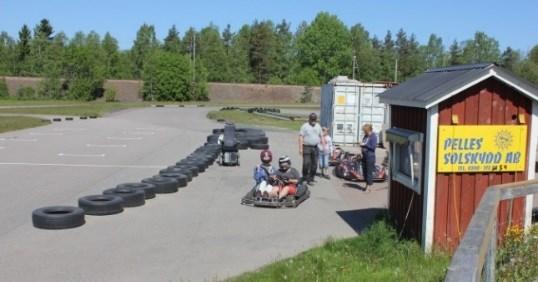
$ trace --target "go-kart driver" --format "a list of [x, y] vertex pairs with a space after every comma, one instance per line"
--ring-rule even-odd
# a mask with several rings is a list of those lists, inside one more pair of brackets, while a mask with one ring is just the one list
[[280, 200], [290, 195], [295, 195], [297, 191], [297, 185], [299, 182], [300, 174], [295, 168], [291, 167], [291, 159], [287, 156], [281, 156], [279, 159], [279, 168], [272, 177], [272, 180], [275, 184], [270, 194], [271, 196]]
[[262, 195], [266, 197], [272, 192], [273, 187], [269, 183], [274, 175], [276, 169], [271, 165], [272, 159], [272, 152], [269, 150], [264, 150], [260, 152], [260, 156], [261, 164], [257, 165], [254, 170], [254, 178], [257, 184], [256, 197], [261, 197]]

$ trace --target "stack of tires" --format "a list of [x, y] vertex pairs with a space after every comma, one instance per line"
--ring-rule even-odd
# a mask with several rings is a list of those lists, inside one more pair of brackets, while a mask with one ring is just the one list
[[[236, 138], [238, 142], [238, 147], [241, 151], [250, 148], [250, 149], [261, 150], [269, 148], [268, 142], [268, 138], [263, 130], [259, 129], [251, 128], [236, 128]], [[206, 144], [214, 145], [218, 143], [219, 136], [223, 133], [223, 129], [213, 129], [212, 134], [208, 136], [206, 140], [207, 142]]]
[[140, 182], [124, 183], [117, 185], [116, 187], [104, 190], [102, 195], [92, 195], [79, 198], [78, 203], [78, 207], [66, 206], [60, 206], [46, 207], [37, 209], [32, 212], [32, 220], [35, 227], [43, 229], [62, 229], [78, 227], [85, 223], [85, 215], [92, 215], [101, 216], [121, 213], [126, 208], [143, 206], [147, 200], [155, 198], [157, 194], [166, 194], [178, 192], [179, 188], [186, 187], [189, 182], [200, 173], [204, 172], [207, 168], [215, 162], [221, 151], [220, 145], [214, 144], [206, 144], [198, 148], [190, 155], [173, 165], [159, 171], [159, 174], [144, 179]]

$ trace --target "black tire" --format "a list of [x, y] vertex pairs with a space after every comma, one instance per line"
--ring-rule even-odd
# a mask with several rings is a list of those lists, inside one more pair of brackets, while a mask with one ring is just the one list
[[251, 144], [250, 147], [252, 149], [258, 150], [262, 150], [269, 149], [269, 145], [267, 144], [258, 144], [254, 143], [256, 144]]
[[165, 106], [161, 104], [157, 104], [159, 105], [156, 105], [156, 107], [163, 107]]
[[174, 193], [178, 191], [178, 189], [179, 185], [177, 180], [173, 178], [167, 177], [155, 176], [151, 178], [142, 179], [142, 183], [149, 183], [155, 185], [155, 193], [159, 194], [170, 193]]
[[[194, 168], [195, 167], [177, 166], [170, 166], [169, 168], [163, 169], [159, 171], [159, 174], [171, 173], [172, 174], [180, 174], [186, 176], [187, 183], [188, 182], [192, 181], [194, 174], [193, 170]], [[197, 172], [197, 167], [196, 170]]]
[[61, 229], [74, 228], [83, 225], [85, 222], [85, 213], [83, 209], [78, 207], [64, 206], [52, 206], [50, 207], [45, 207], [37, 209], [32, 212], [32, 220], [34, 227], [44, 229]]
[[112, 195], [91, 195], [79, 198], [78, 203], [79, 207], [83, 209], [87, 215], [108, 215], [117, 214], [123, 212], [123, 200], [120, 196]]
[[82, 120], [86, 120], [88, 118], [85, 116], [80, 116], [81, 121]]
[[249, 148], [249, 146], [248, 142], [244, 143], [239, 143], [237, 148], [240, 150], [245, 150]]
[[111, 194], [116, 195], [122, 197], [123, 201], [124, 201], [123, 206], [124, 207], [136, 207], [141, 206], [145, 204], [145, 195], [144, 191], [138, 189], [126, 188], [110, 188], [112, 189], [108, 189], [103, 192], [104, 195], [109, 195]]
[[178, 188], [185, 187], [187, 186], [188, 178], [185, 174], [169, 172], [164, 172], [166, 173], [160, 173], [159, 175], [162, 177], [175, 179], [178, 183]]
[[176, 163], [175, 167], [180, 167], [178, 168], [186, 169], [190, 171], [192, 175], [192, 179], [193, 178], [199, 175], [200, 172], [198, 167], [194, 165], [186, 163], [179, 162], [177, 163]]
[[198, 173], [201, 173], [205, 171], [206, 165], [206, 164], [200, 161], [194, 160], [191, 159], [191, 160], [186, 159], [181, 161], [176, 165], [186, 165], [193, 166], [197, 168], [198, 168]]
[[73, 117], [66, 117], [65, 120], [68, 121], [73, 121]]
[[96, 119], [97, 117], [97, 115], [90, 115], [89, 118], [92, 119]]
[[55, 122], [61, 122], [61, 118], [53, 118], [52, 121]]
[[116, 186], [116, 188], [126, 188], [131, 189], [140, 190], [144, 192], [144, 197], [147, 201], [147, 199], [152, 199], [156, 197], [155, 193], [155, 189], [156, 189], [155, 185], [148, 183], [144, 183], [136, 182], [134, 183], [123, 183]]
[[212, 130], [212, 134], [219, 134], [223, 133], [224, 130], [221, 128], [217, 128], [219, 129], [214, 129]]
[[247, 139], [251, 145], [252, 143], [263, 144], [268, 144], [268, 138], [266, 137], [252, 137], [254, 138], [248, 137]]

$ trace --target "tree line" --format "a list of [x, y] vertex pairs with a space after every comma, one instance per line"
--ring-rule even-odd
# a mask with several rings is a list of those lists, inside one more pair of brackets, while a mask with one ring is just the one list
[[394, 34], [389, 30], [382, 39], [372, 35], [359, 23], [348, 28], [337, 16], [321, 11], [311, 23], [303, 22], [292, 32], [290, 22], [283, 20], [277, 24], [269, 20], [255, 21], [233, 31], [229, 24], [221, 31], [218, 26], [211, 24], [199, 30], [190, 27], [182, 36], [174, 25], [162, 41], [157, 38], [154, 26], [144, 23], [138, 30], [132, 46], [129, 50], [121, 50], [116, 39], [108, 32], [102, 36], [92, 31], [88, 33], [78, 32], [70, 39], [62, 32], [56, 32], [48, 20], [44, 19], [31, 30], [27, 25], [23, 25], [15, 39], [5, 32], [0, 32], [0, 75], [40, 76], [45, 78], [36, 93], [38, 97], [49, 98], [92, 99], [101, 94], [104, 79], [144, 79], [143, 94], [144, 99], [169, 100], [201, 100], [207, 98], [206, 81], [219, 82], [320, 85], [337, 75], [353, 76], [364, 81], [403, 81], [430, 68], [485, 62], [496, 62], [538, 85], [538, 44], [527, 54], [509, 47], [501, 51], [497, 40], [483, 32], [476, 32], [473, 38], [447, 43], [439, 36], [431, 34], [425, 44], [419, 43], [414, 35], [400, 29]]

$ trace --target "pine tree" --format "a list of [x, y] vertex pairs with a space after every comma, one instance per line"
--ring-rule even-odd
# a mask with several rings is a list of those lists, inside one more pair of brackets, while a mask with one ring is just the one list
[[149, 55], [156, 50], [160, 46], [156, 38], [155, 29], [153, 25], [143, 24], [138, 31], [131, 51], [131, 55], [134, 63], [135, 68], [134, 71], [135, 77], [140, 78], [142, 74], [144, 64]]
[[250, 47], [249, 52], [249, 63], [257, 83], [267, 83], [275, 66], [274, 57], [275, 59], [275, 53], [276, 37], [274, 31], [274, 24], [270, 21], [263, 21], [261, 22], [255, 21], [252, 26], [250, 34], [249, 43]]
[[209, 81], [228, 81], [230, 77], [229, 61], [226, 52], [224, 43], [220, 36], [218, 28], [214, 25], [210, 25], [200, 31], [197, 54], [199, 59], [199, 62], [203, 67], [207, 69], [207, 76]]
[[101, 43], [105, 58], [105, 73], [107, 78], [117, 78], [119, 72], [118, 68], [119, 60], [119, 51], [118, 42], [108, 31], [104, 37]]
[[227, 24], [227, 25], [223, 32], [222, 33], [222, 38], [225, 48], [227, 56], [228, 55], [230, 54], [230, 49], [232, 46], [234, 34], [231, 30], [231, 28], [230, 24]]
[[500, 62], [501, 66], [505, 68], [510, 70], [514, 70], [517, 64], [520, 62], [521, 58], [519, 52], [515, 51], [511, 47], [507, 47], [505, 51], [502, 53]]
[[173, 25], [169, 30], [167, 35], [164, 40], [163, 49], [166, 51], [177, 53], [181, 53], [181, 41], [179, 36], [179, 32], [177, 30], [175, 25]]
[[427, 45], [423, 47], [423, 54], [425, 62], [427, 68], [435, 68], [440, 67], [445, 65], [444, 58], [444, 49], [442, 40], [443, 39], [434, 34], [430, 34]]
[[376, 80], [379, 75], [380, 69], [380, 60], [378, 50], [374, 49], [373, 42], [369, 39], [369, 34], [364, 28], [361, 24], [355, 24], [350, 30], [352, 43], [353, 53], [356, 59], [357, 64], [356, 79], [367, 81], [371, 81]]
[[52, 35], [54, 32], [53, 28], [48, 20], [49, 19], [42, 19], [39, 24], [36, 28], [34, 32], [35, 32], [35, 37], [42, 36], [48, 40], [52, 40], [53, 39]]
[[449, 50], [449, 64], [452, 65], [460, 65], [464, 63], [462, 55], [462, 50], [459, 45], [457, 41], [458, 40], [454, 40], [452, 44], [450, 45]]

